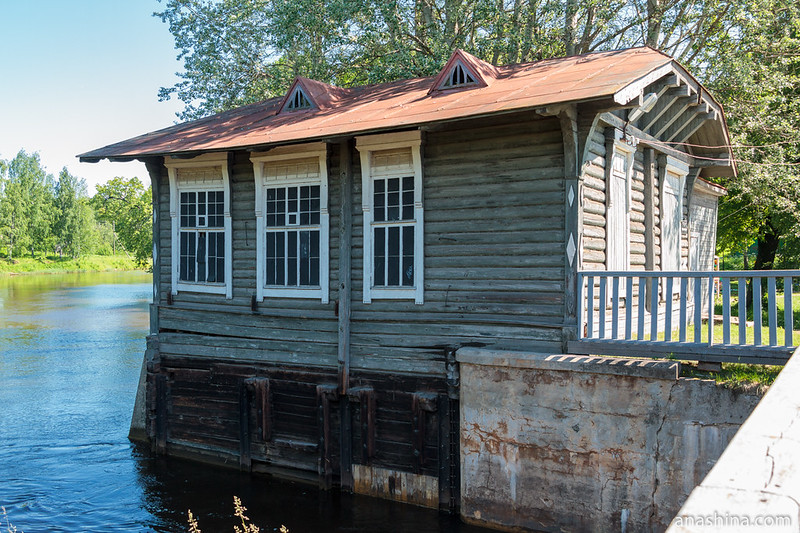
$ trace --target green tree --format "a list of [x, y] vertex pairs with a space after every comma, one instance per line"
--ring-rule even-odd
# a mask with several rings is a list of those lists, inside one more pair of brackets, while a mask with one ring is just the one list
[[128, 179], [116, 177], [104, 184], [96, 187], [97, 191], [91, 201], [98, 219], [111, 224], [123, 247], [128, 253], [133, 254], [137, 261], [142, 265], [146, 264], [152, 254], [152, 204], [151, 187], [145, 188], [141, 181], [136, 177]]
[[361, 85], [435, 74], [455, 48], [461, 48], [496, 65], [609, 49], [647, 44], [663, 50], [689, 65], [697, 64], [711, 37], [731, 28], [734, 0], [703, 0], [695, 3], [676, 0], [337, 0], [322, 2], [314, 0], [166, 0], [163, 11], [155, 14], [168, 24], [185, 69], [178, 84], [160, 90], [162, 100], [175, 96], [186, 104], [180, 118], [196, 118], [284, 93], [295, 76], [302, 75], [340, 86]]
[[97, 238], [97, 230], [93, 212], [90, 206], [85, 181], [71, 175], [65, 167], [60, 173], [56, 184], [54, 201], [55, 207], [55, 213], [53, 226], [54, 244], [54, 251], [60, 255], [66, 252], [73, 257], [92, 252]]
[[756, 0], [742, 5], [736, 16], [736, 33], [722, 40], [717, 57], [718, 69], [708, 83], [725, 106], [739, 164], [739, 177], [725, 181], [730, 194], [722, 200], [720, 214], [720, 248], [725, 251], [741, 251], [755, 241], [758, 246], [754, 269], [769, 269], [778, 263], [790, 268], [800, 265], [800, 124], [800, 5], [774, 0]]
[[36, 251], [45, 252], [52, 242], [51, 225], [54, 210], [53, 205], [53, 178], [44, 171], [38, 153], [28, 154], [23, 149], [8, 163], [3, 185], [3, 194], [0, 200], [0, 235], [4, 240], [9, 257], [20, 254], [26, 250], [33, 256]]

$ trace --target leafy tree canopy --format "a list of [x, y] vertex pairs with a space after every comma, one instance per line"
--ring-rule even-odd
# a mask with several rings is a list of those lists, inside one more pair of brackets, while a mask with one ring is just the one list
[[97, 191], [92, 201], [99, 219], [113, 224], [115, 231], [124, 247], [129, 253], [133, 254], [138, 262], [144, 266], [152, 255], [152, 204], [151, 187], [145, 188], [141, 181], [136, 177], [128, 179], [116, 177], [104, 184], [96, 187]]
[[435, 74], [456, 47], [498, 65], [601, 50], [648, 45], [670, 54], [692, 71], [711, 90], [726, 109], [739, 166], [739, 177], [725, 182], [731, 194], [721, 204], [720, 248], [738, 251], [756, 239], [759, 244], [758, 267], [771, 267], [778, 252], [785, 264], [797, 264], [800, 257], [800, 225], [798, 221], [800, 146], [800, 87], [799, 4], [783, 0], [461, 0], [164, 0], [164, 10], [155, 14], [168, 24], [185, 68], [177, 85], [160, 89], [161, 99], [176, 97], [186, 104], [180, 119], [196, 118], [285, 93], [294, 76], [301, 75], [345, 87]]

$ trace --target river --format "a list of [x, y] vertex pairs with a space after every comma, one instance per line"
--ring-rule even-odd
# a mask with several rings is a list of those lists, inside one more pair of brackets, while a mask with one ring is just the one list
[[[478, 533], [486, 530], [460, 524], [456, 518], [430, 510], [283, 481], [150, 454], [147, 448], [131, 444], [127, 437], [148, 327], [148, 304], [151, 299], [151, 277], [143, 273], [98, 273], [90, 274], [0, 276], [0, 504], [6, 508], [9, 522], [25, 533], [130, 531], [187, 532], [186, 511], [191, 508], [205, 533], [234, 531], [233, 496], [240, 496], [253, 522], [265, 533], [286, 525], [291, 533], [322, 532], [431, 532]], [[3, 518], [0, 529], [4, 533], [8, 528]]]

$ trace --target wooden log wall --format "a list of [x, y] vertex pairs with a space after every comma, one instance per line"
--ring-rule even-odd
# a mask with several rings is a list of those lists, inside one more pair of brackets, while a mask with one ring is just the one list
[[[230, 155], [230, 172], [233, 258], [233, 297], [186, 292], [171, 295], [171, 255], [168, 177], [165, 168], [151, 165], [153, 181], [159, 181], [159, 283], [158, 312], [160, 360], [150, 379], [152, 393], [150, 433], [166, 452], [199, 455], [258, 471], [304, 473], [326, 485], [347, 481], [351, 463], [439, 478], [439, 495], [451, 505], [457, 501], [457, 428], [457, 404], [447, 367], [447, 354], [464, 345], [555, 352], [561, 349], [564, 308], [564, 151], [559, 121], [528, 114], [461, 123], [425, 132], [422, 146], [425, 223], [424, 305], [402, 300], [362, 301], [363, 230], [361, 208], [360, 158], [351, 145], [352, 199], [343, 203], [339, 143], [330, 145], [328, 153], [330, 231], [330, 304], [311, 299], [269, 298], [256, 302], [256, 236], [254, 175], [248, 152], [238, 151]], [[341, 205], [351, 205], [350, 381], [346, 394], [340, 389], [338, 319]]]
[[[581, 268], [587, 270], [606, 270], [606, 211], [607, 207], [605, 172], [607, 158], [604, 127], [594, 127], [588, 132], [586, 141], [587, 153], [582, 165], [583, 247]], [[630, 260], [631, 270], [646, 270], [648, 249], [652, 247], [653, 263], [652, 268], [659, 269], [661, 262], [661, 214], [660, 210], [661, 188], [657, 161], [653, 165], [651, 206], [653, 210], [653, 229], [648, 231], [646, 222], [645, 169], [645, 158], [643, 148], [638, 148], [635, 154], [631, 185], [630, 234], [631, 241], [630, 252]], [[681, 269], [688, 269], [690, 240], [689, 231], [689, 195], [692, 169], [686, 180], [683, 194], [681, 228]]]

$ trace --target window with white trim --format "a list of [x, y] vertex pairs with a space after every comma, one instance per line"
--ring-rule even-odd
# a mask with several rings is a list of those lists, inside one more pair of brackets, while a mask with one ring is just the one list
[[631, 177], [635, 148], [617, 139], [613, 144], [610, 156], [610, 166], [607, 172], [607, 193], [606, 269], [613, 271], [627, 271], [630, 267], [630, 199]]
[[419, 130], [408, 132], [360, 137], [356, 139], [356, 146], [360, 153], [362, 177], [362, 207], [364, 223], [364, 260], [363, 302], [369, 303], [374, 299], [412, 299], [419, 304], [423, 303], [423, 229], [422, 174], [420, 149], [421, 139]]
[[268, 152], [252, 154], [256, 184], [257, 261], [257, 296], [260, 301], [265, 297], [297, 297], [318, 298], [325, 304], [329, 298], [329, 238], [328, 183], [326, 163], [327, 150], [324, 142], [297, 146], [281, 147]]
[[170, 180], [170, 208], [172, 243], [172, 294], [182, 291], [225, 294], [228, 298], [232, 297], [232, 251], [229, 183], [227, 154], [205, 154], [188, 160], [169, 158], [165, 161]]

